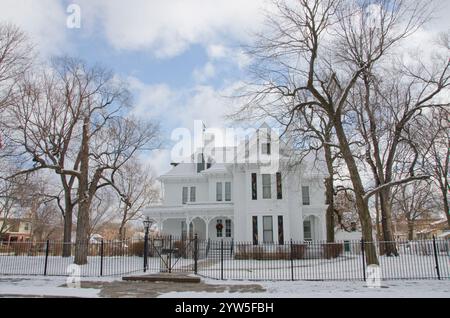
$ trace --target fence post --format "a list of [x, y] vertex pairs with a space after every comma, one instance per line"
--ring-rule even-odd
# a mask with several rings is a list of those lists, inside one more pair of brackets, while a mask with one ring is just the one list
[[44, 276], [48, 275], [47, 274], [48, 257], [49, 255], [49, 240], [47, 240], [46, 243], [45, 261], [44, 270]]
[[363, 274], [363, 280], [366, 281], [366, 272], [365, 265], [366, 267], [365, 258], [365, 243], [364, 239], [361, 239], [361, 246], [362, 258]]
[[101, 247], [100, 254], [101, 257], [100, 262], [100, 276], [103, 276], [103, 265], [104, 249], [104, 242], [102, 238], [101, 243], [100, 249]]
[[148, 232], [146, 231], [144, 238], [144, 256], [143, 254], [144, 262], [144, 274], [147, 271], [148, 263], [147, 264], [148, 260], [147, 258], [148, 254]]
[[433, 236], [433, 246], [435, 261], [436, 266], [435, 266], [438, 278], [438, 280], [441, 280], [439, 264], [438, 257], [437, 247], [436, 243], [436, 239], [434, 235]]
[[197, 274], [198, 270], [198, 234], [195, 234], [194, 241], [194, 274]]
[[223, 255], [224, 251], [224, 243], [222, 238], [221, 243], [221, 252], [220, 256], [221, 262], [221, 280], [224, 280], [224, 268], [223, 264], [224, 265], [223, 259], [224, 253]]
[[169, 238], [169, 247], [168, 262], [167, 266], [168, 264], [168, 269], [169, 273], [171, 273], [172, 267], [172, 250], [173, 252], [172, 247], [172, 235], [170, 235]]
[[293, 244], [292, 238], [291, 237], [290, 244], [290, 255], [291, 271], [291, 280], [294, 281], [294, 265]]

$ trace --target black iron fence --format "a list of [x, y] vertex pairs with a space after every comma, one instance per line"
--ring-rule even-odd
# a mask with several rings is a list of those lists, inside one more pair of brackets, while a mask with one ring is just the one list
[[86, 243], [87, 263], [82, 265], [74, 265], [75, 244], [52, 241], [42, 242], [12, 242], [0, 244], [0, 275], [78, 275], [84, 277], [125, 275], [133, 273], [188, 272], [212, 279], [236, 280], [365, 280], [373, 271], [373, 266], [368, 268], [365, 258], [365, 250], [374, 245], [378, 254], [379, 265], [377, 268], [382, 280], [403, 279], [450, 279], [450, 240], [398, 241], [394, 243], [399, 256], [385, 256], [382, 251], [387, 242], [344, 241], [335, 243], [317, 242], [301, 242], [289, 241], [282, 244], [263, 244], [255, 245], [251, 242], [237, 242], [226, 240], [203, 240], [195, 238], [190, 239], [169, 236], [149, 238], [146, 245], [144, 240], [108, 241]]

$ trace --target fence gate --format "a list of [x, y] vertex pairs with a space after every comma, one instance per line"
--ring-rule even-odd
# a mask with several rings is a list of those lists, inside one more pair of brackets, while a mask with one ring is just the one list
[[184, 272], [195, 271], [195, 267], [194, 265], [197, 251], [195, 245], [196, 239], [187, 239], [175, 240], [170, 236], [168, 237], [159, 237], [150, 239], [150, 254], [159, 260], [159, 272], [167, 273], [171, 273], [174, 271], [179, 271]]

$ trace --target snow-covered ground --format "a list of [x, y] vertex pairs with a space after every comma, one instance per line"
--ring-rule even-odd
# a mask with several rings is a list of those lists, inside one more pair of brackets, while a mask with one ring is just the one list
[[[82, 288], [70, 288], [66, 287], [67, 279], [66, 277], [50, 277], [40, 276], [32, 277], [10, 276], [2, 276], [0, 279], [0, 297], [28, 296], [31, 297], [76, 297], [91, 298], [98, 297], [100, 290], [98, 289]], [[110, 278], [104, 280], [111, 280]]]
[[[103, 276], [117, 276], [134, 273], [138, 273], [143, 271], [143, 258], [135, 256], [118, 256], [104, 257], [102, 264], [100, 256], [88, 256], [88, 264], [79, 267], [81, 277], [100, 276], [100, 270], [103, 266]], [[43, 275], [45, 267], [45, 256], [10, 256], [0, 255], [0, 275]], [[47, 266], [47, 275], [62, 276], [69, 275], [72, 271], [73, 257], [65, 258], [58, 256], [49, 256]], [[189, 259], [174, 259], [172, 265], [174, 270], [181, 270], [185, 267], [191, 269], [194, 261]], [[148, 257], [149, 271], [158, 272], [161, 265], [161, 258], [157, 257]]]
[[[223, 275], [225, 279], [264, 280], [291, 280], [293, 275], [295, 280], [348, 280], [352, 281], [363, 280], [363, 275], [364, 271], [361, 256], [353, 254], [348, 255], [344, 254], [334, 259], [305, 259], [289, 261], [291, 260], [235, 260], [233, 259], [225, 260], [223, 266]], [[405, 254], [398, 257], [389, 257], [383, 256], [379, 257], [381, 274], [382, 279], [432, 279], [437, 278], [436, 265], [434, 256], [430, 255], [411, 255]], [[199, 266], [199, 274], [206, 277], [219, 279], [221, 274], [221, 263], [217, 260], [214, 262], [205, 263], [204, 266]], [[438, 259], [441, 277], [450, 278], [450, 258], [446, 255], [440, 255]]]
[[[364, 282], [329, 282], [319, 281], [273, 282], [264, 282], [258, 283], [267, 291], [260, 293], [233, 293], [229, 292], [217, 293], [195, 292], [172, 292], [161, 295], [160, 298], [450, 298], [450, 280], [444, 281], [438, 281], [425, 280], [421, 281], [397, 281], [383, 282], [380, 288], [368, 288]], [[227, 284], [227, 282], [222, 282], [207, 280], [206, 282], [210, 284]], [[233, 281], [229, 281], [228, 284], [237, 284]], [[239, 282], [240, 285], [247, 282]]]
[[[421, 297], [450, 298], [450, 280], [394, 281], [385, 281], [381, 283], [381, 288], [368, 288], [365, 282], [336, 282], [314, 281], [278, 282], [261, 282], [257, 283], [246, 281], [221, 281], [204, 279], [205, 284], [226, 286], [225, 292], [201, 292], [191, 291], [177, 292], [178, 284], [174, 284], [174, 290], [161, 295], [162, 298], [287, 298], [334, 298], [338, 297], [351, 298], [362, 298], [401, 297], [416, 298]], [[39, 297], [100, 297], [100, 289], [90, 288], [66, 288], [66, 277], [53, 277], [37, 276], [33, 277], [13, 276], [1, 276], [0, 281], [0, 297], [34, 296]], [[231, 286], [247, 284], [261, 285], [265, 291], [246, 293], [231, 292]], [[81, 282], [90, 281], [110, 282], [121, 278], [96, 278], [81, 278]], [[134, 297], [131, 293], [128, 297]], [[159, 285], [155, 285], [156, 290]]]

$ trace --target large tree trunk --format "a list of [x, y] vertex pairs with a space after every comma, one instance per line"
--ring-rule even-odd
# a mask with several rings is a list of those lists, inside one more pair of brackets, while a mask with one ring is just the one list
[[89, 239], [89, 216], [90, 206], [89, 183], [89, 118], [86, 116], [83, 122], [83, 129], [81, 150], [80, 171], [78, 194], [78, 211], [76, 239], [75, 254], [75, 264], [80, 265], [87, 264], [87, 259]]
[[383, 237], [383, 241], [381, 245], [382, 249], [381, 254], [388, 256], [397, 256], [399, 255], [397, 250], [393, 233], [392, 228], [392, 215], [390, 205], [390, 189], [386, 189], [381, 191], [380, 192], [380, 207], [382, 219], [381, 218]]
[[380, 218], [380, 214], [379, 199], [379, 194], [376, 194], [375, 196], [375, 200], [376, 218], [376, 222], [377, 240], [380, 241], [381, 241], [382, 235]]
[[372, 222], [369, 209], [368, 204], [364, 199], [365, 190], [364, 190], [358, 169], [349, 145], [348, 140], [342, 125], [341, 119], [339, 114], [335, 114], [332, 116], [334, 125], [339, 142], [340, 148], [348, 169], [355, 194], [355, 198], [362, 229], [362, 235], [365, 242], [364, 246], [366, 255], [366, 261], [368, 265], [373, 264], [379, 265], [379, 263], [375, 247], [372, 236]]
[[444, 213], [446, 214], [449, 230], [450, 228], [450, 205], [448, 199], [448, 193], [446, 192], [449, 191], [450, 191], [450, 185], [449, 187], [448, 182], [446, 179], [446, 186], [448, 187], [448, 190], [447, 189], [447, 188], [441, 188], [442, 193], [443, 197]]
[[334, 210], [334, 186], [333, 181], [334, 173], [332, 156], [331, 149], [330, 145], [324, 145], [325, 155], [326, 162], [329, 175], [329, 177], [325, 179], [326, 199], [326, 203], [328, 206], [326, 212], [326, 228], [327, 242], [331, 243], [335, 241], [335, 234], [334, 227], [335, 229]]
[[66, 203], [65, 208], [64, 221], [64, 225], [63, 242], [62, 257], [71, 257], [71, 249], [72, 233], [73, 211], [73, 205], [71, 204]]
[[118, 236], [119, 240], [124, 241], [125, 239], [125, 223], [123, 222], [121, 222], [118, 233]]

